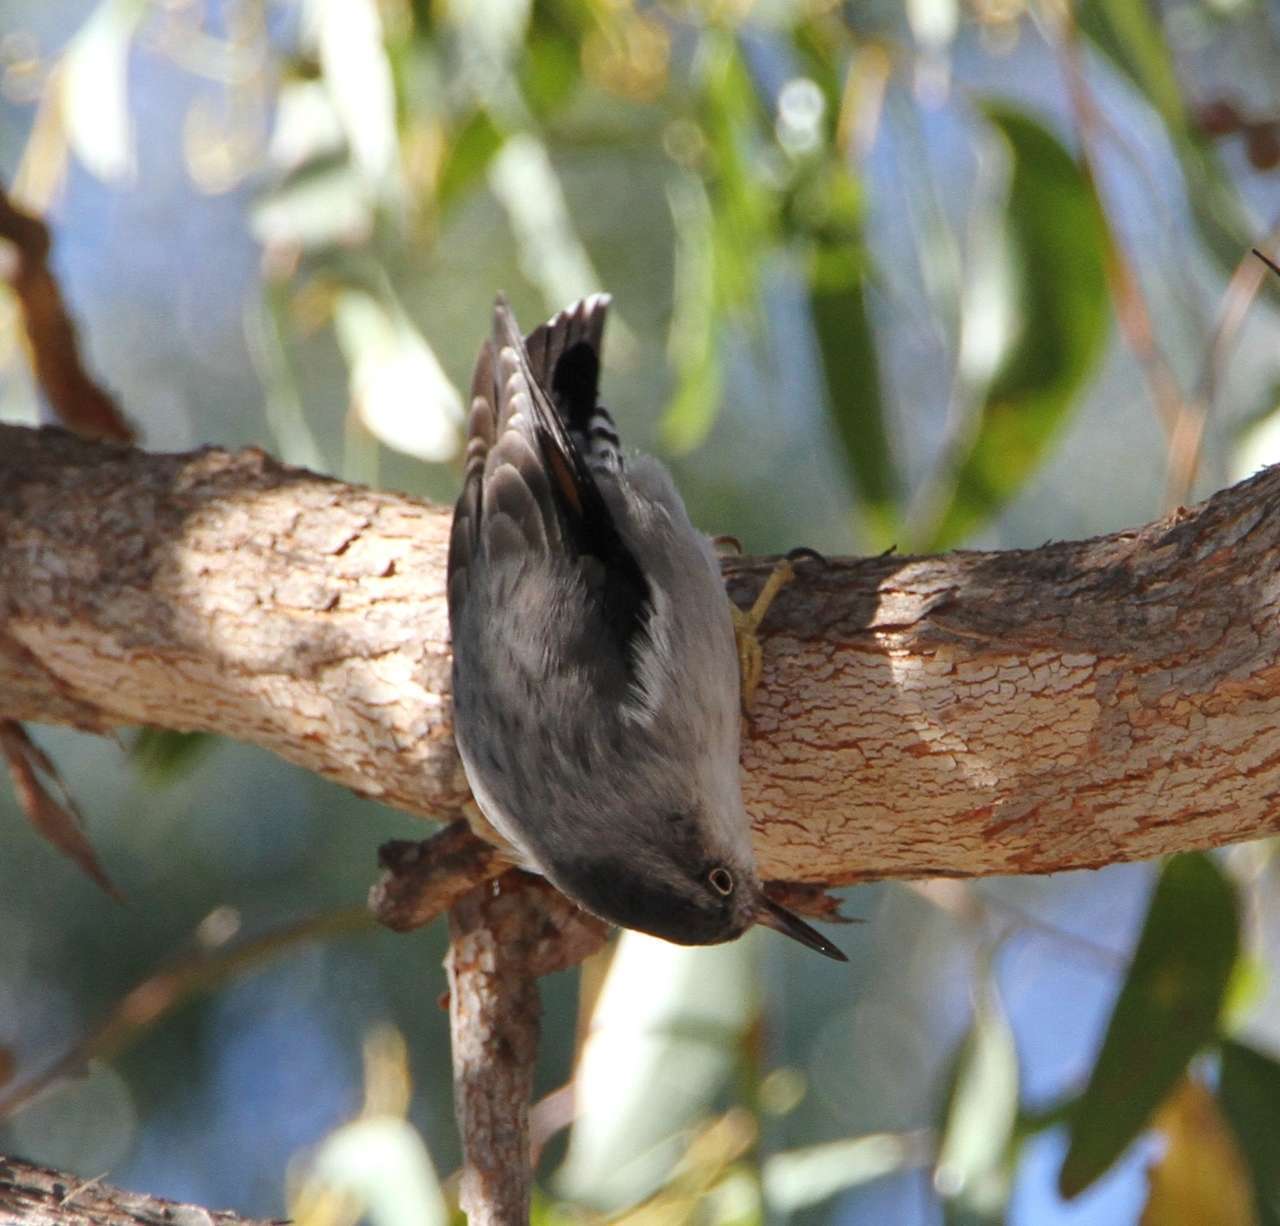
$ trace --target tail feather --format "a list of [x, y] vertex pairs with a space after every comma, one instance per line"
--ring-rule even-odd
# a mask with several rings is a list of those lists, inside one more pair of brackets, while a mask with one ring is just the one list
[[549, 390], [558, 411], [571, 431], [585, 435], [597, 404], [603, 334], [611, 298], [605, 294], [594, 294], [565, 309], [530, 333], [526, 341], [531, 373], [541, 386]]

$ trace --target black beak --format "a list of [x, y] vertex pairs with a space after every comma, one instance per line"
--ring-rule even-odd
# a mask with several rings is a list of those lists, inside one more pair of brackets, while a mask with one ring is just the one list
[[842, 951], [813, 928], [791, 912], [766, 896], [762, 896], [756, 918], [757, 922], [770, 927], [830, 958], [847, 963], [847, 957]]

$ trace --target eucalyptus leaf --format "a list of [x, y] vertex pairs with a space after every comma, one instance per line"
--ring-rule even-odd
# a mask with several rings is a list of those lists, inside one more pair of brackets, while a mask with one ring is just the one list
[[1235, 887], [1208, 855], [1193, 852], [1168, 859], [1158, 880], [1130, 968], [1111, 1017], [1101, 1049], [1087, 1087], [1071, 1116], [1069, 1149], [1060, 1172], [1059, 1189], [1066, 1198], [1077, 1196], [1103, 1175], [1150, 1122], [1152, 1115], [1182, 1078], [1191, 1059], [1214, 1037], [1239, 945], [1239, 904]]
[[1130, 0], [1086, 0], [1074, 10], [1079, 26], [1091, 40], [1141, 91], [1174, 135], [1186, 135], [1186, 119], [1176, 67], [1155, 12], [1150, 6]]
[[133, 37], [147, 6], [144, 0], [102, 0], [68, 45], [58, 70], [62, 115], [69, 144], [84, 165], [99, 179], [111, 182], [129, 177], [135, 169], [135, 139], [128, 92], [128, 63]]
[[771, 1211], [778, 1215], [791, 1213], [820, 1203], [845, 1190], [897, 1172], [914, 1168], [920, 1164], [922, 1147], [919, 1137], [912, 1134], [877, 1133], [853, 1137], [773, 1154], [765, 1159], [762, 1170], [765, 1197]]
[[391, 68], [384, 43], [381, 16], [375, 0], [307, 0], [306, 17], [317, 46], [325, 82], [347, 139], [352, 164], [371, 196], [395, 199], [399, 192], [399, 151], [395, 93]]
[[390, 291], [377, 295], [355, 288], [343, 288], [334, 298], [334, 320], [338, 339], [349, 368], [352, 402], [361, 421], [374, 437], [395, 450], [433, 463], [450, 459], [459, 450], [462, 397], [443, 370], [433, 350]]
[[581, 81], [581, 32], [570, 27], [557, 5], [536, 5], [530, 13], [529, 26], [519, 67], [519, 75], [523, 96], [533, 111], [543, 119], [549, 118], [573, 96]]
[[533, 135], [522, 133], [508, 138], [488, 164], [488, 184], [506, 212], [516, 241], [521, 271], [539, 289], [550, 311], [598, 290], [602, 284], [576, 228], [559, 179], [544, 143]]
[[190, 773], [200, 761], [204, 759], [217, 742], [211, 734], [200, 732], [188, 732], [152, 727], [142, 727], [130, 747], [130, 756], [136, 768], [151, 783], [161, 786], [170, 784]]
[[827, 390], [830, 419], [840, 440], [871, 550], [881, 550], [893, 543], [897, 521], [897, 484], [885, 421], [878, 354], [864, 290], [864, 261], [860, 246], [846, 239], [823, 237], [816, 243], [809, 263], [809, 304]]
[[448, 1210], [432, 1161], [421, 1136], [409, 1122], [389, 1114], [362, 1117], [338, 1128], [318, 1147], [309, 1165], [302, 1203], [312, 1203], [314, 1215], [304, 1215], [311, 1220], [324, 1220], [321, 1203], [335, 1209], [334, 1201], [322, 1201], [324, 1192], [341, 1196], [348, 1204], [352, 1199], [363, 1211], [363, 1218], [373, 1226], [444, 1226], [449, 1220]]
[[701, 181], [677, 183], [669, 194], [677, 238], [675, 304], [670, 342], [677, 378], [675, 393], [660, 426], [667, 449], [684, 454], [705, 442], [719, 410], [722, 385], [719, 349], [724, 321], [755, 306], [761, 262], [779, 237], [777, 202], [748, 155], [748, 149], [759, 137], [764, 117], [734, 35], [722, 30], [709, 30], [701, 37], [695, 132], [705, 144]]
[[486, 171], [491, 160], [501, 147], [504, 135], [485, 109], [477, 109], [468, 116], [452, 135], [444, 155], [436, 183], [436, 201], [441, 209], [446, 209], [460, 199], [463, 195]]
[[998, 1219], [1010, 1192], [1009, 1155], [1018, 1118], [1019, 1070], [1013, 1032], [992, 984], [988, 982], [975, 1003], [972, 1025], [955, 1058], [951, 1091], [948, 1097], [935, 1168], [935, 1185], [954, 1209], [977, 1217]]
[[739, 1048], [756, 1014], [754, 933], [727, 945], [680, 947], [629, 930], [621, 935], [574, 1076], [576, 1114], [566, 1160], [556, 1179], [557, 1190], [572, 1199], [603, 1209], [618, 1209], [653, 1193], [665, 1183], [688, 1145], [688, 1130], [709, 1112], [739, 1057]]
[[715, 279], [715, 265], [711, 239], [711, 206], [702, 183], [691, 176], [674, 183], [668, 193], [676, 237], [674, 299], [668, 349], [676, 374], [675, 392], [663, 416], [660, 427], [664, 445], [675, 453], [687, 453], [699, 445], [709, 433], [719, 406], [722, 384]]
[[1280, 1061], [1240, 1042], [1228, 1040], [1221, 1045], [1219, 1097], [1249, 1168], [1259, 1226], [1280, 1226], [1280, 1069]]
[[977, 412], [975, 425], [953, 458], [949, 493], [926, 544], [932, 550], [953, 546], [980, 527], [1018, 492], [1049, 452], [1050, 446], [1076, 406], [1103, 353], [1109, 319], [1105, 265], [1108, 243], [1102, 211], [1089, 176], [1053, 134], [1028, 115], [1012, 107], [988, 103], [983, 112], [1005, 141], [1012, 166], [1005, 218], [1013, 288], [1011, 335]]

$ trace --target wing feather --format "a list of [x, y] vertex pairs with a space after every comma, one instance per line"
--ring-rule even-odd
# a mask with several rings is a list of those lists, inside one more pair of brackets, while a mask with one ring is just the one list
[[[599, 295], [571, 308], [531, 334], [535, 354], [529, 352], [508, 304], [500, 297], [495, 308], [494, 345], [499, 349], [499, 378], [519, 399], [521, 425], [532, 424], [532, 439], [541, 457], [559, 527], [559, 541], [568, 555], [578, 563], [597, 599], [601, 631], [623, 656], [633, 677], [638, 644], [651, 612], [649, 583], [633, 552], [626, 544], [599, 485], [599, 480], [570, 427], [569, 414], [579, 413], [584, 432], [597, 412], [599, 353], [607, 299]], [[560, 381], [560, 404], [553, 403], [546, 384], [549, 372], [552, 386]], [[505, 411], [499, 415], [499, 429], [510, 428]], [[575, 368], [569, 376], [560, 375], [567, 363]]]
[[473, 379], [465, 471], [450, 537], [448, 591], [451, 617], [456, 622], [480, 565], [500, 567], [505, 560], [558, 554], [577, 567], [592, 605], [584, 614], [595, 619], [598, 639], [616, 650], [634, 684], [640, 685], [636, 653], [652, 610], [648, 580], [619, 529], [599, 482], [619, 479], [621, 461], [592, 468], [602, 445], [617, 453], [617, 437], [607, 413], [597, 405], [599, 357], [608, 298], [598, 294], [570, 308], [531, 333], [527, 345], [504, 298], [497, 299], [493, 337], [482, 346]]

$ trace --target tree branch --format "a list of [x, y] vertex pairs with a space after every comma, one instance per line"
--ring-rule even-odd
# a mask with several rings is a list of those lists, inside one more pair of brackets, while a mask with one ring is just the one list
[[470, 891], [449, 913], [451, 945], [446, 964], [449, 976], [451, 1039], [454, 1074], [454, 1104], [466, 1156], [459, 1199], [470, 1226], [521, 1226], [529, 1220], [532, 1175], [529, 1135], [529, 1107], [538, 1043], [540, 1011], [537, 977], [577, 963], [601, 945], [608, 928], [565, 898], [543, 880], [516, 870]]
[[245, 1218], [229, 1212], [220, 1212], [118, 1189], [95, 1179], [85, 1180], [38, 1165], [0, 1155], [0, 1220], [13, 1226], [153, 1226], [157, 1223], [199, 1222], [205, 1226], [273, 1226], [267, 1220]]
[[[1058, 871], [1272, 834], [1280, 785], [1280, 470], [1269, 470], [1203, 504], [1136, 531], [1028, 551], [846, 561], [807, 567], [771, 610], [765, 629], [765, 673], [744, 753], [745, 787], [766, 877], [837, 884], [873, 877]], [[262, 744], [293, 762], [402, 809], [444, 820], [460, 816], [468, 792], [450, 737], [444, 571], [448, 510], [288, 469], [258, 451], [156, 455], [13, 427], [0, 430], [0, 716], [104, 729], [133, 723], [206, 730]], [[730, 561], [729, 589], [741, 603], [763, 582], [767, 561]]]

